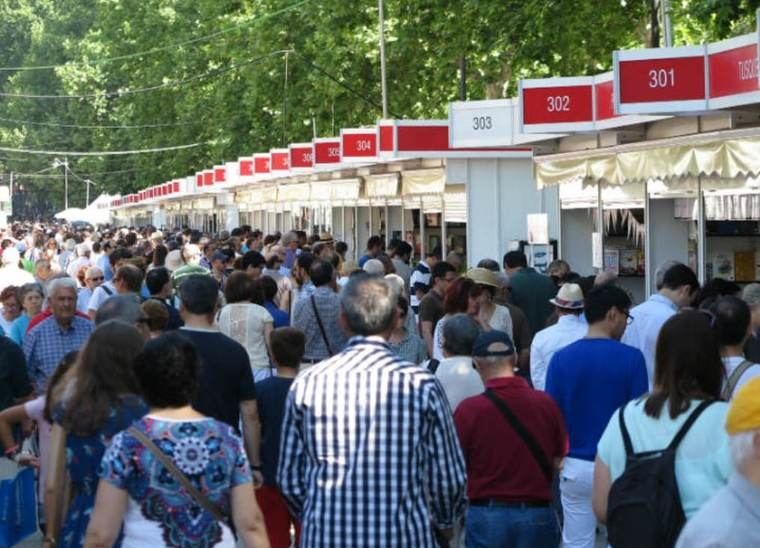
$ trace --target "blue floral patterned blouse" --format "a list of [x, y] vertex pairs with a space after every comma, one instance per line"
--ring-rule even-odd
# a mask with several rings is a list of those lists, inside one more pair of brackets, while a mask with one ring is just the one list
[[[128, 492], [129, 504], [124, 520], [123, 548], [142, 546], [162, 546], [188, 548], [235, 546], [234, 538], [228, 526], [218, 522], [187, 493], [154, 455], [133, 436], [125, 431], [116, 435], [102, 460], [100, 477], [115, 486]], [[175, 421], [148, 415], [134, 425], [144, 433], [166, 454], [171, 457], [175, 465], [210, 501], [218, 506], [224, 515], [231, 516], [230, 493], [232, 488], [252, 481], [250, 469], [241, 440], [229, 425], [211, 418]]]

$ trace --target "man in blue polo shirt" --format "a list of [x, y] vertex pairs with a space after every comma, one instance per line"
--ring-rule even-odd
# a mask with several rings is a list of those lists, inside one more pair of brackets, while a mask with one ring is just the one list
[[624, 290], [612, 285], [604, 285], [590, 291], [585, 300], [585, 313], [589, 326], [587, 336], [556, 352], [549, 364], [546, 380], [546, 392], [556, 401], [564, 417], [570, 443], [569, 453], [560, 476], [561, 498], [564, 516], [563, 543], [564, 548], [594, 548], [596, 523], [591, 504], [593, 471], [597, 445], [610, 418], [616, 410], [627, 402], [644, 394], [648, 389], [647, 372], [644, 357], [639, 350], [619, 342], [629, 322], [635, 320], [629, 313], [631, 302]]

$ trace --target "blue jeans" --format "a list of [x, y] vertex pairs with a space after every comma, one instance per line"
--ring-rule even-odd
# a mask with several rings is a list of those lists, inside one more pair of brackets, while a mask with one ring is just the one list
[[470, 506], [467, 512], [465, 524], [465, 543], [467, 548], [557, 548], [560, 543], [560, 532], [555, 512], [551, 506], [539, 507]]

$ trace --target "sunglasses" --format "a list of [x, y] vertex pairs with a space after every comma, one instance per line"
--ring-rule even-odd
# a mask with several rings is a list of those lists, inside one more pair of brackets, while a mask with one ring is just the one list
[[101, 277], [96, 277], [88, 278], [88, 281], [100, 281], [104, 280], [104, 276], [99, 276]]

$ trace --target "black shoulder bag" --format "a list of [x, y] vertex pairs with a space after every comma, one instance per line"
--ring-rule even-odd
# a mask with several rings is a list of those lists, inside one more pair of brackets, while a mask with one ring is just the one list
[[335, 353], [332, 348], [326, 334], [326, 332], [320, 317], [316, 304], [314, 295], [310, 296], [310, 300], [315, 316], [317, 322], [324, 342], [330, 356], [333, 356]]

